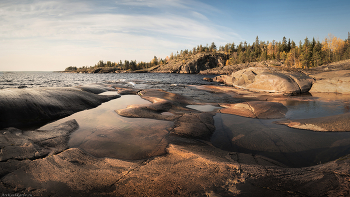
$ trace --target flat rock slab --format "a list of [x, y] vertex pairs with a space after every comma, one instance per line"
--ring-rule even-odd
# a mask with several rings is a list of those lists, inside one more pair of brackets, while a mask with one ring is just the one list
[[0, 161], [6, 161], [12, 159], [24, 160], [25, 159], [32, 159], [39, 158], [44, 156], [51, 155], [64, 150], [68, 148], [67, 144], [69, 138], [69, 134], [74, 131], [79, 127], [75, 120], [72, 120], [61, 124], [52, 130], [48, 131], [23, 131], [18, 129], [12, 128], [8, 128], [0, 131], [1, 132], [0, 137], [1, 150], [0, 155]]
[[272, 68], [252, 67], [245, 69], [232, 73], [232, 76], [226, 77], [225, 82], [226, 84], [241, 88], [248, 89], [252, 91], [272, 92], [276, 93], [289, 94], [298, 94], [310, 91], [310, 89], [314, 80], [310, 77], [300, 72], [294, 72], [278, 71]]
[[216, 114], [214, 113], [206, 112], [208, 113], [197, 113], [185, 114], [176, 120], [174, 126], [174, 130], [170, 133], [185, 137], [192, 138], [196, 138], [200, 139], [209, 140], [215, 129], [213, 117]]
[[322, 72], [311, 76], [315, 78], [317, 82], [315, 82], [310, 90], [311, 93], [316, 92], [331, 92], [345, 94], [350, 94], [350, 70], [340, 70], [338, 71]]
[[110, 100], [113, 98], [117, 98], [120, 96], [102, 96], [82, 91], [76, 88], [29, 88], [27, 89], [4, 89], [0, 90], [0, 107], [1, 111], [0, 116], [0, 128], [13, 127], [24, 127], [41, 124], [70, 115], [76, 112], [98, 106], [102, 103]]
[[255, 101], [251, 101], [247, 102], [234, 104], [221, 104], [220, 106], [225, 108], [221, 109], [220, 108], [220, 113], [223, 113], [237, 115], [251, 118], [268, 119], [273, 119], [284, 118], [288, 110], [283, 104], [275, 102]]
[[73, 149], [69, 149], [59, 154], [29, 162], [22, 167], [2, 178], [2, 182], [6, 184], [8, 192], [16, 193], [20, 191], [35, 196], [90, 196], [95, 196], [100, 196], [114, 189], [109, 187], [114, 184], [128, 172], [136, 166], [134, 163], [107, 158], [99, 159], [84, 153], [78, 149], [74, 148]]
[[275, 123], [279, 124], [283, 124], [293, 128], [303, 129], [315, 131], [332, 132], [349, 132], [350, 130], [350, 113], [345, 113], [343, 114], [337, 115], [318, 118], [314, 118], [297, 120], [290, 120], [276, 121]]
[[13, 193], [24, 193], [36, 196], [241, 196], [346, 196], [349, 191], [350, 182], [349, 181], [350, 157], [345, 157], [329, 163], [307, 168], [283, 168], [275, 165], [273, 161], [259, 156], [254, 156], [247, 154], [222, 151], [198, 142], [193, 141], [183, 145], [170, 144], [167, 150], [168, 154], [148, 160], [136, 162], [131, 162], [107, 158], [96, 158], [74, 148], [53, 156], [24, 163], [22, 167], [16, 169], [2, 177], [0, 186], [2, 192]]

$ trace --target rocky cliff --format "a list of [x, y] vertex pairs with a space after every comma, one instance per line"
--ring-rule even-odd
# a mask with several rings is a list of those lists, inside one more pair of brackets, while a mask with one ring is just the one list
[[218, 67], [224, 67], [226, 62], [229, 57], [226, 55], [222, 53], [202, 53], [191, 56], [176, 58], [169, 60], [169, 62], [165, 65], [163, 65], [152, 71], [152, 72], [161, 73], [176, 73], [195, 74], [199, 73], [201, 71]]

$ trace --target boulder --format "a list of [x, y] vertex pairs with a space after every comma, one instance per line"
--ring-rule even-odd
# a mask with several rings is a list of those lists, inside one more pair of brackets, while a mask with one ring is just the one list
[[315, 78], [316, 82], [315, 82], [310, 90], [310, 92], [330, 92], [346, 94], [350, 94], [350, 70], [337, 70], [339, 71], [322, 72], [311, 76]]
[[224, 108], [219, 110], [221, 113], [232, 114], [251, 118], [266, 119], [271, 119], [284, 118], [288, 110], [283, 104], [275, 102], [255, 101], [252, 101], [248, 102], [233, 104], [223, 104], [219, 106], [224, 107]]
[[288, 94], [298, 94], [308, 92], [311, 87], [314, 80], [308, 76], [300, 72], [294, 72], [278, 71], [274, 68], [252, 67], [232, 73], [231, 76], [226, 78], [225, 83], [228, 85], [232, 85], [236, 87], [247, 89], [252, 91], [265, 92], [279, 93]]

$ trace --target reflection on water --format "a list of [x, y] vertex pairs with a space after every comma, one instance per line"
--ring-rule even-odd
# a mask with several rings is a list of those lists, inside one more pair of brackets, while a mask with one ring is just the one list
[[[309, 166], [334, 160], [342, 156], [350, 154], [350, 132], [315, 132], [290, 128], [284, 125], [278, 125], [273, 123], [277, 119], [271, 120], [255, 119], [226, 114], [217, 113], [214, 117], [216, 130], [213, 135], [211, 141], [213, 145], [225, 150], [262, 155], [271, 158], [291, 167], [298, 167]], [[342, 114], [349, 111], [350, 95], [345, 95], [333, 93], [314, 93], [311, 95], [292, 97], [280, 102], [289, 108], [285, 118], [292, 119], [300, 119], [315, 118]]]
[[337, 115], [349, 112], [348, 107], [349, 109], [349, 102], [345, 101], [333, 101], [331, 102], [316, 100], [314, 101], [285, 101], [280, 103], [284, 104], [288, 109], [288, 111], [286, 115], [286, 118], [291, 119], [300, 119], [315, 118], [329, 116]]
[[109, 157], [128, 160], [133, 159], [142, 159], [157, 155], [164, 154], [167, 143], [164, 138], [168, 133], [167, 129], [173, 125], [173, 122], [167, 121], [138, 118], [127, 118], [119, 116], [114, 110], [126, 108], [127, 105], [136, 104], [147, 104], [151, 102], [142, 99], [136, 95], [125, 95], [120, 98], [104, 103], [96, 108], [76, 113], [70, 116], [39, 128], [42, 130], [49, 130], [54, 126], [71, 119], [75, 119], [79, 125], [79, 129], [70, 135], [69, 147], [77, 147], [97, 157]]
[[213, 111], [217, 109], [219, 109], [222, 107], [216, 107], [212, 105], [188, 105], [185, 107], [197, 110], [203, 112], [209, 112]]
[[105, 91], [107, 92], [103, 92], [98, 95], [119, 95], [118, 91]]
[[213, 145], [224, 150], [255, 154], [259, 154], [271, 158], [291, 167], [298, 167], [309, 166], [333, 160], [345, 155], [350, 154], [350, 133], [344, 132], [335, 133], [327, 132], [315, 132], [290, 128], [283, 125], [272, 124], [273, 120], [269, 120], [255, 119], [226, 114], [217, 113], [214, 118], [216, 130], [211, 139]]

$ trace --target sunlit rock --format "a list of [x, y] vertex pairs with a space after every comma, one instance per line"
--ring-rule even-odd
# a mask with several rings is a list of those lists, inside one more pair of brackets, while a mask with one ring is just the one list
[[247, 102], [234, 104], [221, 104], [220, 106], [225, 108], [219, 110], [222, 113], [238, 115], [246, 117], [264, 119], [272, 119], [283, 118], [287, 112], [288, 110], [283, 104], [275, 102], [255, 101], [251, 101]]
[[313, 79], [304, 74], [300, 72], [293, 72], [295, 73], [278, 71], [272, 68], [254, 67], [245, 69], [235, 72], [230, 76], [225, 79], [226, 84], [235, 86], [235, 87], [247, 89], [253, 91], [257, 91], [277, 93], [290, 94], [298, 94], [308, 92], [312, 85]]
[[330, 92], [346, 94], [350, 94], [350, 71], [348, 70], [341, 70], [337, 71], [324, 72], [310, 76], [314, 77], [317, 81], [315, 82], [310, 90], [310, 92]]

